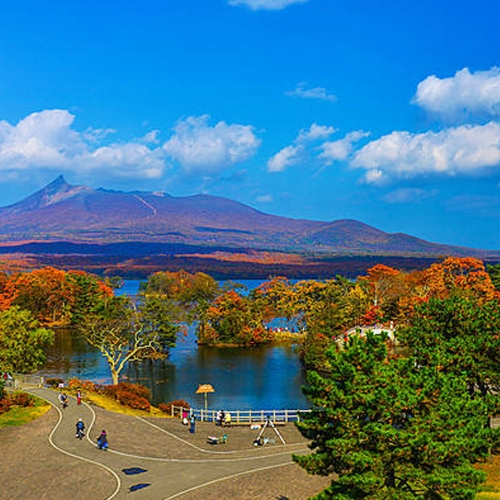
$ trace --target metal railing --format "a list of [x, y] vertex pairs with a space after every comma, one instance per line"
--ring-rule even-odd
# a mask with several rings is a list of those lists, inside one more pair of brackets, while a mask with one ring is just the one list
[[5, 385], [6, 388], [10, 388], [14, 390], [20, 390], [26, 387], [32, 387], [34, 386], [39, 387], [43, 387], [45, 381], [43, 376], [28, 374], [24, 374], [14, 373], [10, 376], [13, 378], [4, 379]]
[[[275, 423], [286, 423], [300, 421], [301, 415], [312, 411], [308, 409], [304, 410], [295, 409], [293, 410], [287, 409], [282, 410], [226, 410], [225, 413], [229, 413], [231, 417], [230, 422], [231, 425], [252, 424], [264, 424], [268, 419]], [[213, 422], [217, 421], [218, 410], [209, 410], [189, 408], [185, 408], [181, 406], [171, 406], [171, 416], [181, 418], [194, 415], [197, 421]]]

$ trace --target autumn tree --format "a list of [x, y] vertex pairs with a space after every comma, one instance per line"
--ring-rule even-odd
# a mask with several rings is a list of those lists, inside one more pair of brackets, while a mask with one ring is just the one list
[[296, 297], [294, 287], [286, 277], [278, 276], [262, 283], [249, 293], [251, 298], [255, 303], [257, 307], [261, 310], [266, 322], [278, 318], [284, 318], [289, 321], [293, 322], [295, 315], [294, 305], [296, 301]]
[[72, 285], [66, 279], [66, 272], [51, 267], [47, 267], [26, 273], [21, 273], [13, 278], [14, 294], [12, 304], [24, 309], [31, 311], [34, 316], [44, 325], [58, 326], [70, 324], [72, 302], [73, 304], [74, 296]]
[[176, 321], [190, 323], [199, 322], [197, 327], [200, 338], [203, 338], [207, 319], [206, 316], [209, 305], [219, 293], [219, 286], [216, 280], [207, 274], [200, 272], [192, 274], [182, 270], [177, 272], [158, 272], [151, 275], [141, 291], [142, 296], [160, 300], [167, 303], [172, 316]]
[[471, 297], [481, 302], [485, 302], [498, 297], [490, 277], [482, 261], [478, 259], [469, 257], [464, 258], [450, 257], [441, 262], [433, 264], [426, 270], [426, 275], [425, 279], [428, 287], [428, 296], [431, 297], [443, 298], [457, 294]]
[[331, 369], [327, 376], [311, 370], [308, 374], [309, 386], [306, 393], [313, 404], [313, 411], [298, 424], [300, 432], [310, 440], [311, 454], [293, 456], [295, 462], [312, 474], [335, 475], [330, 487], [315, 497], [317, 500], [336, 499], [436, 499], [449, 498], [472, 499], [485, 476], [472, 466], [478, 460], [487, 456], [489, 448], [496, 438], [497, 431], [486, 428], [489, 409], [484, 400], [472, 397], [466, 389], [467, 381], [463, 374], [447, 373], [428, 366], [421, 366], [416, 358], [388, 358], [383, 336], [378, 336], [368, 333], [366, 338], [352, 337], [343, 349], [330, 348], [327, 352]]
[[240, 295], [235, 290], [230, 290], [217, 297], [209, 307], [206, 314], [207, 324], [205, 329], [204, 336], [200, 341], [212, 344], [228, 344], [250, 345], [268, 341], [270, 337], [266, 329], [263, 324], [263, 320], [259, 310], [253, 306], [254, 304], [250, 298]]
[[80, 330], [90, 345], [98, 349], [107, 361], [110, 368], [113, 384], [117, 385], [121, 373], [128, 362], [141, 360], [146, 358], [167, 356], [170, 348], [174, 346], [178, 327], [172, 323], [169, 312], [164, 306], [163, 302], [157, 302], [153, 299], [144, 301], [137, 310], [126, 297], [112, 297], [108, 300], [103, 302], [101, 308], [88, 315], [85, 320], [80, 326]]
[[54, 337], [54, 333], [50, 330], [40, 327], [38, 322], [29, 311], [23, 310], [16, 306], [13, 306], [7, 310], [0, 312], [0, 370], [27, 373], [35, 371], [43, 365], [46, 359], [45, 349], [53, 343]]
[[367, 295], [370, 299], [370, 303], [365, 314], [366, 318], [365, 323], [375, 323], [381, 321], [386, 321], [395, 318], [398, 313], [398, 302], [404, 291], [404, 274], [398, 270], [382, 264], [378, 264], [368, 269], [366, 276], [359, 277], [358, 281], [365, 290]]
[[23, 309], [28, 310], [44, 325], [61, 327], [77, 323], [106, 297], [110, 297], [113, 293], [111, 288], [105, 285], [99, 277], [82, 271], [64, 271], [49, 267], [11, 275], [6, 279], [0, 280], [0, 310], [16, 305]]

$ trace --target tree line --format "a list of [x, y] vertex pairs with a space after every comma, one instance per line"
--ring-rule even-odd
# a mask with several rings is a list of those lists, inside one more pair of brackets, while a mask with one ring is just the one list
[[[71, 327], [104, 354], [115, 384], [128, 361], [167, 356], [185, 325], [195, 324], [199, 341], [206, 344], [251, 346], [277, 340], [272, 325], [277, 318], [287, 320], [292, 334], [301, 338], [302, 359], [308, 369], [307, 394], [314, 410], [298, 426], [310, 442], [311, 454], [294, 456], [294, 461], [313, 474], [334, 475], [331, 486], [316, 499], [473, 499], [485, 477], [473, 464], [488, 457], [499, 445], [499, 430], [492, 428], [491, 417], [499, 412], [500, 368], [500, 266], [488, 266], [474, 258], [448, 258], [423, 270], [408, 272], [377, 264], [353, 281], [339, 276], [326, 280], [291, 281], [284, 277], [274, 277], [249, 292], [235, 282], [222, 286], [206, 273], [157, 272], [142, 284], [138, 300], [116, 295], [112, 289], [120, 283], [87, 273], [46, 268], [30, 272], [0, 273], [0, 370], [33, 371], [44, 363], [44, 348], [52, 341], [54, 328]], [[347, 334], [363, 326], [388, 328], [395, 331], [395, 341], [372, 332]]]
[[[42, 343], [49, 342], [53, 328], [72, 328], [84, 335], [90, 344], [100, 349], [110, 365], [114, 382], [127, 361], [146, 357], [167, 356], [170, 348], [174, 347], [178, 333], [189, 324], [195, 324], [199, 343], [211, 345], [252, 346], [284, 339], [272, 325], [276, 319], [284, 320], [288, 328], [288, 339], [301, 341], [301, 358], [308, 368], [328, 370], [329, 361], [325, 354], [328, 346], [343, 336], [350, 329], [365, 325], [394, 325], [399, 330], [410, 322], [418, 305], [433, 299], [443, 299], [457, 295], [474, 301], [480, 306], [489, 302], [498, 302], [499, 292], [494, 285], [500, 281], [499, 266], [491, 266], [487, 271], [482, 261], [472, 258], [448, 258], [423, 270], [403, 272], [381, 264], [376, 265], [354, 281], [338, 276], [332, 279], [291, 281], [285, 277], [274, 277], [249, 292], [239, 283], [230, 282], [223, 285], [207, 274], [200, 272], [193, 274], [183, 271], [154, 273], [141, 285], [139, 301], [116, 295], [113, 290], [120, 285], [120, 278], [104, 278], [81, 271], [65, 271], [49, 267], [29, 272], [0, 273], [0, 314], [6, 326], [18, 320], [17, 332], [30, 329], [38, 333]], [[37, 350], [37, 361], [32, 369], [38, 368], [44, 355]], [[15, 369], [26, 371], [31, 363], [27, 361]], [[34, 332], [32, 344], [38, 345]], [[14, 335], [2, 335], [5, 340]]]

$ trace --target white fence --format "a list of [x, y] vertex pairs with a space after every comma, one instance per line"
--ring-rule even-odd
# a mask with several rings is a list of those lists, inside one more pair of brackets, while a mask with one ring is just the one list
[[4, 385], [7, 389], [16, 390], [20, 390], [28, 386], [33, 386], [42, 387], [44, 384], [44, 378], [40, 376], [27, 374], [21, 374], [15, 373], [13, 374], [7, 373], [2, 375]]
[[[252, 424], [252, 423], [259, 424], [265, 423], [268, 419], [275, 423], [285, 423], [299, 421], [302, 415], [312, 410], [292, 410], [286, 409], [284, 410], [225, 410], [225, 413], [230, 413], [231, 417], [231, 425]], [[214, 410], [194, 409], [190, 409], [179, 406], [172, 406], [171, 412], [171, 416], [181, 418], [184, 416], [189, 416], [194, 415], [197, 420], [201, 421], [216, 422], [218, 411]]]

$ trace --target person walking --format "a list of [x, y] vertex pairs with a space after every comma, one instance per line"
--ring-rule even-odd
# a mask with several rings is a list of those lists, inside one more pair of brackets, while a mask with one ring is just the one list
[[84, 434], [85, 426], [82, 418], [79, 418], [77, 423], [76, 424], [76, 438], [77, 438], [81, 440], [83, 438]]
[[61, 403], [63, 409], [65, 409], [66, 408], [68, 404], [68, 400], [67, 395], [62, 392], [59, 392], [58, 398], [60, 403]]
[[77, 391], [76, 397], [77, 399], [77, 405], [81, 405], [82, 399], [81, 391]]
[[193, 413], [190, 418], [190, 425], [189, 432], [191, 433], [195, 433], [195, 417]]

